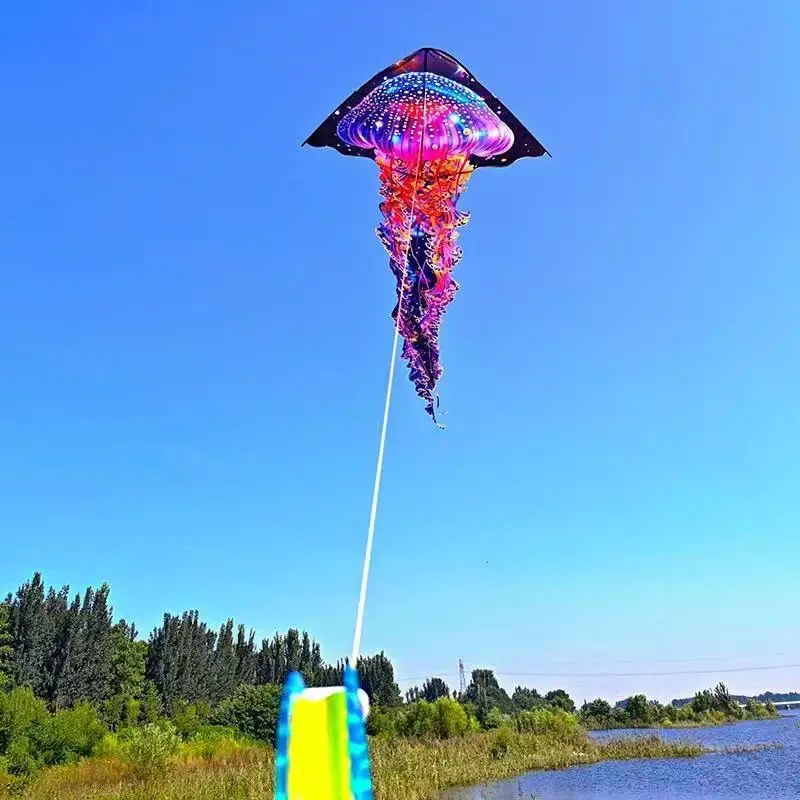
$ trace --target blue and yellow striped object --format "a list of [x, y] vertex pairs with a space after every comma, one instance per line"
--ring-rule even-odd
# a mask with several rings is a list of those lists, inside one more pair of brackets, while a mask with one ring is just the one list
[[307, 688], [300, 673], [290, 673], [283, 691], [279, 713], [276, 744], [276, 763], [275, 800], [373, 800], [372, 785], [365, 721], [369, 708], [368, 696], [360, 688], [356, 671], [348, 665], [344, 670], [344, 687]]

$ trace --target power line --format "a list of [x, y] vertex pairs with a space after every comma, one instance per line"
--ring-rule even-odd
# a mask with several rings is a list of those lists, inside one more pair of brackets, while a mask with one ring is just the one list
[[[800, 663], [792, 663], [791, 664], [736, 667], [689, 670], [659, 671], [625, 672], [584, 672], [580, 673], [562, 672], [508, 672], [494, 671], [495, 676], [506, 677], [592, 678], [611, 677], [636, 677], [677, 676], [707, 674], [751, 672], [760, 671], [771, 671], [783, 669], [800, 669]], [[403, 683], [413, 681], [423, 680], [430, 676], [419, 676], [400, 679]], [[452, 673], [438, 676], [444, 678], [455, 678]]]

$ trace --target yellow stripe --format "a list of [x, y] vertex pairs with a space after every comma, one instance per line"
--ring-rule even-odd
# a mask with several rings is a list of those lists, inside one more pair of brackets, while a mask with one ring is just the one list
[[291, 713], [288, 754], [288, 800], [350, 800], [350, 774], [347, 746], [346, 709], [345, 694], [341, 692], [320, 699], [310, 700], [301, 695], [294, 701]]

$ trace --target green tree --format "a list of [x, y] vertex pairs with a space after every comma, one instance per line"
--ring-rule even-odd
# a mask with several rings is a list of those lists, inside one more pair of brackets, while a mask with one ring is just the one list
[[739, 718], [743, 714], [738, 702], [731, 696], [727, 686], [721, 682], [714, 688], [714, 706], [715, 710], [720, 711], [729, 717]]
[[433, 727], [434, 733], [439, 739], [449, 739], [465, 735], [470, 730], [470, 720], [462, 704], [453, 699], [441, 694], [433, 704], [433, 711], [434, 723]]
[[517, 686], [511, 696], [511, 699], [516, 709], [520, 711], [530, 710], [543, 704], [543, 699], [540, 694], [536, 689], [532, 689], [520, 686]]
[[111, 694], [133, 699], [140, 699], [144, 688], [146, 664], [148, 649], [147, 642], [137, 641], [137, 633], [134, 626], [129, 626], [124, 619], [111, 628], [109, 651]]
[[53, 676], [50, 698], [57, 708], [69, 707], [80, 700], [90, 700], [95, 703], [102, 703], [113, 694], [111, 661], [112, 641], [112, 616], [108, 603], [109, 587], [104, 583], [99, 589], [87, 588], [79, 607], [76, 603], [65, 613], [66, 604], [58, 601], [58, 611], [51, 614], [57, 627], [54, 639], [56, 647], [55, 660], [60, 663], [58, 674]]
[[258, 686], [244, 685], [237, 688], [232, 697], [225, 700], [216, 708], [211, 717], [212, 724], [228, 727], [251, 739], [274, 744], [281, 693], [281, 686], [267, 684]]
[[361, 686], [369, 697], [371, 704], [384, 707], [392, 707], [400, 705], [402, 701], [401, 693], [394, 677], [394, 667], [383, 651], [375, 655], [358, 658], [357, 669]]
[[45, 623], [45, 595], [44, 584], [41, 573], [35, 573], [32, 580], [22, 585], [12, 600], [6, 602], [9, 608], [10, 626], [15, 659], [14, 679], [17, 684], [31, 687], [34, 693], [44, 697], [47, 688], [46, 684], [45, 667], [48, 658], [47, 627]]
[[497, 708], [502, 714], [513, 714], [515, 710], [514, 704], [504, 689], [500, 686], [492, 669], [474, 669], [471, 674], [471, 681], [465, 693], [465, 701], [476, 706], [478, 717], [481, 724], [485, 725], [487, 713], [493, 708]]
[[708, 689], [697, 692], [689, 705], [694, 712], [700, 714], [714, 710], [715, 706], [716, 700], [712, 692]]
[[435, 677], [425, 681], [421, 689], [422, 697], [432, 704], [441, 698], [450, 698], [450, 690], [446, 683], [441, 678]]
[[255, 646], [255, 633], [251, 630], [248, 637], [244, 625], [239, 625], [237, 633], [237, 639], [235, 647], [236, 662], [235, 685], [250, 684], [255, 682], [257, 660], [257, 656]]
[[20, 686], [7, 693], [0, 693], [0, 752], [3, 756], [7, 771], [13, 775], [29, 775], [36, 771], [43, 763], [37, 744], [43, 730], [48, 725], [49, 717], [44, 701], [36, 697], [29, 686]]
[[14, 661], [13, 638], [11, 632], [11, 610], [9, 602], [0, 603], [0, 691], [10, 686], [12, 682], [14, 670]]
[[207, 723], [211, 715], [211, 706], [205, 701], [190, 703], [184, 700], [179, 699], [175, 701], [171, 720], [178, 734], [184, 739], [188, 739], [197, 734]]
[[628, 698], [626, 706], [627, 713], [631, 720], [640, 723], [648, 723], [651, 719], [651, 714], [650, 705], [645, 695], [639, 694]]
[[106, 734], [108, 729], [102, 722], [95, 708], [87, 702], [78, 702], [73, 709], [62, 710], [48, 717], [46, 722], [35, 734], [38, 756], [45, 765], [52, 766], [61, 764], [74, 763], [80, 759], [91, 756]]
[[401, 730], [404, 735], [420, 738], [427, 738], [434, 736], [434, 731], [436, 718], [434, 708], [432, 704], [425, 700], [418, 700], [408, 706], [405, 712], [402, 724]]
[[237, 684], [237, 676], [238, 660], [233, 638], [234, 621], [229, 618], [226, 623], [221, 627], [217, 638], [213, 661], [211, 694], [210, 701], [217, 702], [231, 695]]
[[272, 640], [264, 640], [256, 660], [256, 683], [283, 685], [289, 673], [295, 671], [300, 673], [308, 686], [319, 686], [323, 662], [321, 657], [319, 644], [313, 641], [307, 632], [300, 633], [297, 629], [291, 629], [284, 635], [276, 633]]
[[422, 690], [419, 686], [416, 685], [411, 687], [406, 691], [405, 696], [405, 700], [407, 704], [411, 704], [416, 702], [424, 698]]
[[612, 709], [610, 703], [603, 699], [598, 698], [588, 703], [585, 703], [581, 709], [581, 714], [586, 717], [592, 717], [600, 719], [608, 718], [611, 714]]
[[574, 702], [566, 691], [562, 689], [557, 689], [549, 692], [545, 695], [544, 699], [547, 704], [565, 711], [569, 713], [575, 713], [576, 707]]
[[208, 629], [207, 625], [199, 620], [199, 611], [184, 612], [181, 617], [165, 614], [162, 625], [151, 634], [145, 676], [155, 684], [163, 700], [166, 710], [170, 713], [177, 698], [193, 701], [210, 699], [213, 691], [213, 658], [217, 635]]
[[141, 720], [147, 724], [152, 724], [158, 721], [161, 717], [164, 711], [164, 706], [162, 698], [155, 683], [149, 680], [146, 680], [143, 687], [141, 703], [140, 716]]

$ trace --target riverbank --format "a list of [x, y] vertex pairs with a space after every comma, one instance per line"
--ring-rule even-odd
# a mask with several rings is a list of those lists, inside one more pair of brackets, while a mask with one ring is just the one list
[[744, 722], [760, 722], [773, 721], [781, 717], [777, 713], [771, 716], [744, 719], [733, 717], [727, 717], [721, 720], [713, 719], [699, 721], [688, 720], [676, 722], [667, 719], [659, 722], [651, 723], [624, 722], [614, 723], [603, 723], [581, 720], [581, 724], [586, 730], [594, 732], [605, 731], [636, 730], [650, 730], [656, 732], [666, 730], [690, 730], [738, 724]]
[[[667, 743], [654, 736], [596, 742], [583, 731], [577, 731], [565, 738], [502, 730], [491, 733], [478, 733], [454, 740], [428, 742], [408, 739], [374, 740], [371, 745], [376, 798], [380, 800], [432, 800], [446, 789], [481, 784], [513, 777], [536, 770], [550, 770], [611, 760], [688, 757], [701, 755], [710, 751], [700, 745], [683, 743]], [[272, 795], [274, 762], [271, 749], [240, 745], [217, 743], [214, 749], [185, 748], [168, 766], [152, 770], [149, 774], [137, 773], [120, 759], [113, 757], [94, 758], [73, 766], [55, 767], [41, 773], [21, 795], [24, 800], [261, 800]]]

